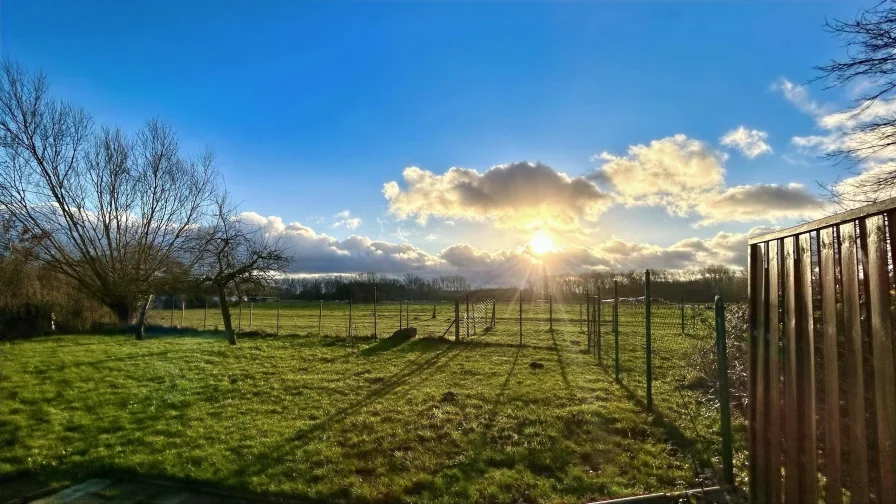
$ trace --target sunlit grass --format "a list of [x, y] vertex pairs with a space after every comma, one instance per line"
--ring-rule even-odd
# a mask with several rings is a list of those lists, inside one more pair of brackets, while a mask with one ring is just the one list
[[[431, 338], [403, 342], [358, 340], [351, 348], [343, 337], [244, 337], [236, 348], [214, 337], [155, 337], [139, 343], [126, 336], [63, 336], [11, 343], [0, 347], [3, 366], [0, 387], [0, 478], [23, 477], [77, 479], [113, 471], [200, 481], [218, 486], [329, 501], [358, 502], [573, 502], [686, 487], [694, 480], [687, 460], [665, 441], [663, 435], [588, 354], [576, 321], [551, 331], [533, 326], [526, 331], [524, 347], [516, 347], [518, 326], [502, 319], [495, 331], [459, 343]], [[545, 369], [531, 370], [532, 361], [543, 363]]]

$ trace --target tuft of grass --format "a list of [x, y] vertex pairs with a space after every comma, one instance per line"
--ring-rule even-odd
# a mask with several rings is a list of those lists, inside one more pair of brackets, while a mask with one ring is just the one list
[[[2, 344], [0, 355], [0, 481], [24, 477], [75, 480], [114, 472], [205, 483], [226, 488], [326, 502], [578, 502], [689, 487], [696, 481], [689, 462], [667, 439], [666, 434], [582, 348], [586, 340], [577, 322], [527, 325], [520, 348], [517, 325], [499, 313], [498, 328], [457, 343], [447, 339], [419, 338], [407, 341], [256, 335], [242, 337], [237, 348], [216, 337], [162, 335], [138, 342], [127, 336], [58, 336]], [[0, 495], [5, 496], [15, 486], [0, 484]], [[532, 370], [533, 360], [545, 367]], [[568, 310], [577, 316], [577, 304]]]

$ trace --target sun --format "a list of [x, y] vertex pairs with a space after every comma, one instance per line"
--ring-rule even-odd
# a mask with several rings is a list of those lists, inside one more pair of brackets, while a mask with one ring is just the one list
[[552, 239], [542, 231], [538, 231], [530, 240], [529, 244], [533, 252], [539, 256], [554, 250], [554, 245]]

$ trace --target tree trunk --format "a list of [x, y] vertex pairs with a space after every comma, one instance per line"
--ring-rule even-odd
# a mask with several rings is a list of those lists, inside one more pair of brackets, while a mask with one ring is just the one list
[[131, 306], [127, 303], [122, 303], [120, 302], [107, 305], [115, 314], [115, 315], [118, 320], [120, 329], [126, 329], [130, 323], [131, 319]]
[[236, 345], [237, 343], [236, 337], [233, 328], [229, 306], [226, 295], [226, 290], [224, 285], [218, 285], [218, 289], [221, 309], [222, 316], [224, 323], [225, 331], [228, 336], [228, 342], [232, 345]]
[[149, 295], [145, 301], [142, 305], [140, 310], [138, 320], [135, 329], [135, 336], [137, 340], [143, 340], [146, 313], [149, 305], [152, 301], [153, 295]]

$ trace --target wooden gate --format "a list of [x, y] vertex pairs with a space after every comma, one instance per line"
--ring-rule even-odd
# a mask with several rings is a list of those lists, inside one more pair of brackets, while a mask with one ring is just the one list
[[849, 503], [896, 503], [896, 379], [894, 375], [893, 266], [896, 261], [896, 198], [888, 200], [753, 239], [749, 243], [750, 351], [750, 374], [748, 446], [751, 502], [817, 503], [822, 496], [827, 503], [842, 502], [848, 494]]

